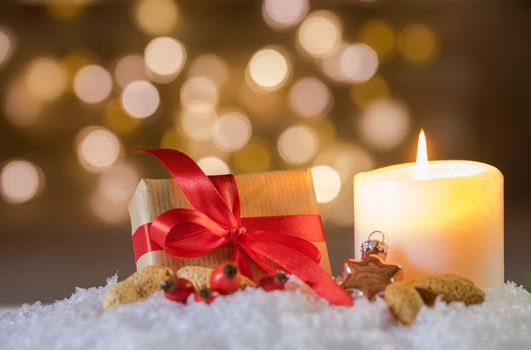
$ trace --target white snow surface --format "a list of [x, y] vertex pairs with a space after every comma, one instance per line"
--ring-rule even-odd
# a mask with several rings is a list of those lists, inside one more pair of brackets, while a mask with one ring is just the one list
[[103, 311], [100, 302], [106, 289], [117, 281], [115, 276], [109, 279], [106, 286], [86, 289], [77, 288], [71, 297], [46, 306], [39, 302], [0, 314], [0, 349], [158, 349], [327, 349], [531, 349], [531, 294], [521, 287], [509, 282], [502, 288], [487, 291], [486, 303], [467, 307], [461, 303], [446, 304], [439, 300], [433, 308], [423, 308], [414, 326], [408, 327], [398, 324], [392, 317], [382, 299], [372, 303], [359, 298], [353, 308], [331, 306], [322, 300], [296, 292], [265, 292], [256, 288], [216, 299], [210, 306], [190, 300], [187, 306], [166, 300], [159, 291], [143, 302], [123, 306], [111, 311]]

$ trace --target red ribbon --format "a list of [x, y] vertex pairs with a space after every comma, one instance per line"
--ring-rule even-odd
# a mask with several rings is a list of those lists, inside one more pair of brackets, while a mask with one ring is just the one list
[[316, 293], [333, 304], [351, 306], [353, 302], [351, 296], [338, 286], [319, 266], [320, 252], [310, 241], [317, 242], [324, 241], [321, 223], [319, 215], [296, 215], [241, 218], [238, 190], [233, 175], [207, 177], [195, 162], [183, 153], [168, 149], [157, 149], [137, 152], [151, 154], [165, 166], [194, 209], [180, 208], [172, 209], [158, 216], [153, 222], [140, 226], [133, 235], [135, 261], [149, 251], [164, 250], [167, 254], [180, 258], [189, 258], [201, 256], [222, 246], [230, 244], [233, 248], [232, 260], [238, 263], [244, 276], [252, 278], [250, 267], [247, 258], [249, 258], [267, 273], [275, 271], [279, 268], [295, 275], [313, 288]]

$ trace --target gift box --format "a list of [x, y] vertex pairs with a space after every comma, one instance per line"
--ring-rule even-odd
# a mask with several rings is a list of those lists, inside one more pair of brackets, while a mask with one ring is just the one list
[[318, 213], [310, 170], [283, 171], [241, 175], [206, 176], [196, 163], [189, 156], [177, 151], [165, 148], [140, 152], [150, 154], [160, 161], [172, 176], [172, 180], [141, 180], [129, 204], [133, 233], [132, 239], [137, 267], [156, 264], [168, 266], [176, 270], [183, 266], [194, 265], [212, 267], [224, 261], [231, 260], [238, 264], [242, 274], [256, 281], [264, 274], [282, 270], [299, 278], [310, 286], [320, 296], [337, 305], [352, 305], [352, 298], [330, 277], [330, 265], [320, 217]]
[[[239, 175], [234, 176], [239, 195], [242, 218], [301, 215], [318, 215], [318, 209], [314, 192], [310, 169], [279, 171]], [[174, 208], [191, 208], [191, 204], [173, 179], [142, 179], [135, 191], [129, 205], [133, 234], [143, 225], [150, 223], [163, 213]], [[188, 258], [179, 258], [169, 255], [163, 250], [152, 250], [136, 257], [137, 268], [149, 265], [162, 265], [170, 267], [176, 270], [181, 267], [189, 265], [198, 265], [208, 267], [212, 267], [221, 262], [231, 259], [233, 247], [226, 245], [198, 257]], [[330, 265], [327, 247], [323, 236], [321, 240], [317, 239], [311, 242], [319, 251], [321, 256], [320, 267], [330, 275]], [[255, 279], [264, 272], [251, 261], [251, 269]], [[316, 229], [322, 232], [322, 226]], [[321, 225], [320, 221], [316, 224]]]

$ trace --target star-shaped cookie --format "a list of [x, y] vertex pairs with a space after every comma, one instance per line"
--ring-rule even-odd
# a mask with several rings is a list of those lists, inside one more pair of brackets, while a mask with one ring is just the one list
[[343, 268], [343, 281], [341, 285], [344, 289], [357, 289], [362, 291], [366, 297], [372, 300], [377, 293], [384, 291], [387, 285], [401, 278], [401, 265], [388, 264], [379, 256], [375, 254], [369, 254], [362, 260], [347, 259], [344, 263]]

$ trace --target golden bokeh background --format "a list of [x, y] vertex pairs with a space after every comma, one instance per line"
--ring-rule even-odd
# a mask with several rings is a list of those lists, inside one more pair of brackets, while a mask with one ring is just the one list
[[506, 277], [530, 285], [531, 263], [526, 254], [531, 242], [530, 198], [528, 151], [531, 147], [531, 42], [531, 6], [526, 1], [346, 0], [193, 0], [24, 0], [0, 2], [0, 272], [3, 278], [0, 304], [39, 300], [48, 301], [68, 295], [75, 286], [93, 287], [118, 270], [123, 278], [134, 269], [126, 204], [140, 177], [166, 177], [163, 169], [152, 160], [131, 153], [134, 149], [168, 147], [186, 151], [208, 174], [242, 173], [310, 166], [336, 273], [343, 259], [353, 256], [352, 177], [358, 172], [414, 159], [416, 139], [420, 127], [426, 130], [431, 159], [471, 159], [490, 163], [500, 168], [506, 177]]

